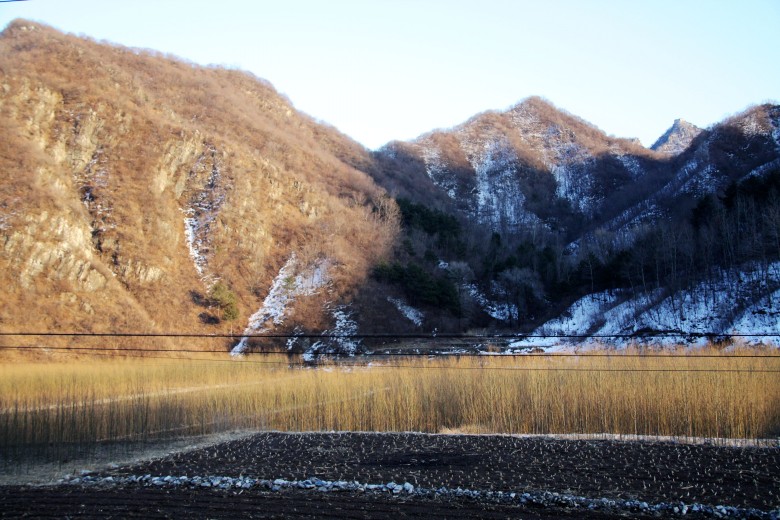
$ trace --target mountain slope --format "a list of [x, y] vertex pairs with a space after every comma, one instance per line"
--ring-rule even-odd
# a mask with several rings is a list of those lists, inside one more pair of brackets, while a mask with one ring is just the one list
[[[610, 208], [611, 203], [624, 188], [650, 173], [648, 163], [658, 158], [654, 152], [643, 148], [632, 140], [609, 137], [596, 127], [558, 109], [540, 98], [530, 98], [506, 111], [483, 113], [450, 130], [433, 131], [409, 143], [390, 143], [378, 152], [378, 156], [386, 175], [377, 179], [390, 190], [420, 200], [406, 185], [425, 185], [424, 176], [451, 200], [447, 201], [440, 195], [435, 200], [465, 215], [471, 220], [500, 233], [514, 234], [531, 225], [551, 225], [568, 216], [570, 220], [579, 214], [591, 220]], [[405, 172], [407, 179], [397, 179], [398, 172]], [[410, 184], [408, 177], [418, 179]]]
[[[348, 302], [373, 264], [386, 254], [397, 235], [397, 211], [378, 186], [354, 165], [371, 163], [370, 154], [355, 142], [298, 112], [266, 82], [239, 71], [200, 67], [152, 53], [102, 44], [62, 34], [39, 24], [16, 20], [0, 36], [0, 117], [4, 138], [0, 146], [0, 282], [3, 287], [0, 327], [5, 330], [172, 331], [226, 330], [243, 326], [263, 301], [280, 269], [293, 259], [293, 276], [326, 264], [322, 287], [290, 303], [287, 313], [293, 322], [308, 328], [325, 328], [332, 318], [323, 313], [324, 301]], [[217, 280], [235, 296], [239, 319], [230, 323], [218, 320], [224, 313], [207, 297]]]
[[[412, 263], [422, 252], [435, 254], [443, 263], [466, 262], [468, 274], [461, 287], [462, 307], [480, 307], [487, 313], [501, 303], [508, 312], [500, 314], [502, 325], [526, 327], [560, 315], [571, 302], [604, 289], [629, 291], [638, 301], [657, 291], [673, 295], [702, 283], [716, 284], [719, 270], [752, 271], [742, 264], [757, 261], [764, 266], [780, 257], [780, 250], [772, 246], [775, 231], [773, 181], [780, 165], [780, 106], [759, 105], [703, 131], [678, 119], [653, 150], [643, 148], [633, 140], [615, 138], [538, 98], [530, 98], [506, 111], [483, 113], [451, 129], [434, 131], [407, 143], [391, 142], [376, 153], [381, 171], [374, 177], [391, 192], [458, 217], [463, 224], [465, 253], [453, 254], [437, 246], [437, 239], [412, 234], [410, 253], [401, 260]], [[756, 301], [768, 297], [768, 286], [751, 292]], [[711, 245], [717, 241], [728, 244], [729, 251]], [[429, 263], [430, 272], [436, 272], [437, 263]], [[752, 207], [749, 213], [735, 208]], [[769, 197], [758, 196], [763, 188]], [[481, 296], [469, 298], [474, 290]]]

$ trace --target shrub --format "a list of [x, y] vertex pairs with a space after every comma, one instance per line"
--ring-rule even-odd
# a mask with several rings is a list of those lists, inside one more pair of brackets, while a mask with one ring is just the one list
[[210, 297], [213, 302], [221, 311], [221, 318], [226, 321], [231, 321], [237, 319], [239, 314], [237, 304], [237, 299], [235, 293], [231, 290], [222, 282], [217, 282], [212, 288], [210, 292]]

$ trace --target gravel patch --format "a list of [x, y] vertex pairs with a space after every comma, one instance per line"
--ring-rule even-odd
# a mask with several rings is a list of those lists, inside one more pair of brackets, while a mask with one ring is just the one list
[[679, 502], [650, 504], [645, 501], [603, 498], [591, 498], [555, 492], [529, 492], [493, 491], [442, 487], [434, 488], [416, 487], [409, 482], [363, 483], [356, 481], [333, 481], [312, 477], [303, 480], [269, 479], [258, 479], [250, 477], [204, 476], [155, 476], [148, 474], [116, 477], [87, 475], [66, 477], [59, 482], [66, 485], [110, 487], [136, 486], [177, 489], [185, 488], [194, 489], [247, 490], [260, 489], [281, 492], [287, 490], [308, 491], [322, 493], [360, 493], [413, 496], [436, 500], [440, 499], [467, 498], [475, 501], [494, 502], [521, 506], [578, 510], [650, 514], [666, 517], [691, 515], [700, 518], [740, 518], [774, 520], [780, 519], [780, 509], [771, 511], [722, 505], [709, 506], [704, 504]]

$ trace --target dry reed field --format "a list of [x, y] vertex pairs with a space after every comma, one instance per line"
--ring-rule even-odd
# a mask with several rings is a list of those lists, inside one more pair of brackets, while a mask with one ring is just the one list
[[771, 438], [780, 435], [780, 357], [776, 351], [742, 350], [730, 353], [708, 350], [656, 352], [642, 356], [635, 351], [595, 353], [585, 356], [565, 356], [396, 358], [305, 367], [283, 355], [249, 356], [239, 359], [203, 354], [196, 357], [81, 359], [66, 361], [18, 361], [0, 363], [0, 447], [8, 460], [32, 454], [82, 450], [110, 441], [125, 443], [243, 429], [294, 431], [396, 431], [557, 434], [601, 433], [718, 438]]

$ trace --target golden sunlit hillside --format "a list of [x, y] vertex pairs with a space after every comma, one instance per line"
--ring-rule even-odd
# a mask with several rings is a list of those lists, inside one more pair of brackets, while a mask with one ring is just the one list
[[[337, 304], [348, 301], [373, 264], [386, 255], [399, 230], [396, 204], [364, 173], [354, 168], [371, 161], [367, 151], [345, 136], [299, 112], [268, 83], [242, 71], [202, 67], [153, 52], [120, 47], [63, 34], [39, 24], [19, 20], [9, 25], [0, 38], [0, 179], [0, 283], [3, 287], [0, 330], [147, 331], [221, 332], [241, 330], [260, 306], [283, 265], [293, 277], [316, 271], [318, 281], [291, 304], [289, 312], [303, 328], [324, 328], [331, 318], [322, 312], [326, 301]], [[217, 285], [233, 304], [229, 310], [208, 296]]]

